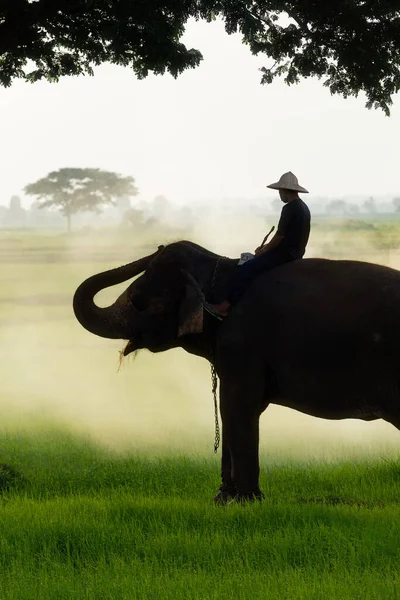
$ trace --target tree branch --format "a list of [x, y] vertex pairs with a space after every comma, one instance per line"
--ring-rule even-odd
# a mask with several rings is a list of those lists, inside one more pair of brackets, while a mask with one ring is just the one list
[[294, 20], [299, 28], [306, 36], [306, 37], [310, 37], [311, 31], [309, 28], [308, 23], [304, 20], [302, 18], [295, 9], [290, 9], [286, 8], [285, 11], [288, 15], [288, 16]]

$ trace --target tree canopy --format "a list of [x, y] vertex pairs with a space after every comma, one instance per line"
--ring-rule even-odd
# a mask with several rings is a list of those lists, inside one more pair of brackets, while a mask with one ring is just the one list
[[26, 186], [24, 191], [28, 195], [35, 196], [38, 201], [37, 208], [57, 207], [67, 219], [68, 229], [71, 230], [71, 217], [78, 212], [88, 211], [100, 212], [100, 205], [114, 204], [115, 198], [125, 196], [135, 196], [138, 192], [132, 177], [123, 177], [115, 173], [97, 169], [65, 168], [49, 173], [46, 177]]
[[[186, 69], [198, 66], [203, 57], [198, 49], [188, 48], [180, 41], [189, 18], [213, 20], [219, 17], [223, 19], [227, 33], [239, 33], [254, 55], [265, 54], [275, 65], [262, 68], [261, 83], [271, 83], [275, 77], [283, 75], [288, 84], [297, 83], [301, 77], [320, 77], [332, 93], [338, 93], [346, 97], [365, 91], [367, 98], [367, 107], [382, 108], [388, 115], [393, 95], [400, 89], [400, 3], [396, 0], [88, 0], [2, 0], [0, 6], [0, 84], [8, 87], [16, 77], [33, 82], [43, 78], [54, 82], [64, 75], [92, 74], [94, 66], [107, 62], [131, 67], [139, 78], [145, 78], [151, 70], [158, 75], [168, 71], [175, 77]], [[279, 18], [282, 14], [291, 17], [284, 26]]]

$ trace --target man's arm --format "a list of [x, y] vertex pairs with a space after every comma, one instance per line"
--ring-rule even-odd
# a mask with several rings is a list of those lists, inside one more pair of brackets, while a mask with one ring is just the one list
[[272, 250], [276, 248], [281, 242], [284, 238], [285, 237], [281, 235], [277, 232], [270, 241], [269, 243], [262, 247], [258, 247], [255, 251], [256, 256], [262, 253], [263, 252]]
[[291, 219], [291, 211], [288, 203], [282, 210], [276, 233], [269, 243], [262, 247], [258, 247], [255, 252], [256, 256], [261, 253], [265, 251], [270, 251], [274, 249], [281, 243], [284, 238]]

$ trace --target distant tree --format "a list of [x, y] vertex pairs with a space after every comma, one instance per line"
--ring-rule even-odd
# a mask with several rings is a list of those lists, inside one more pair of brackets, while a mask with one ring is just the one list
[[135, 208], [131, 208], [123, 213], [122, 218], [121, 225], [126, 226], [132, 227], [136, 229], [142, 229], [145, 224], [147, 220], [142, 210]]
[[368, 213], [373, 214], [375, 214], [377, 211], [376, 203], [374, 198], [372, 196], [363, 202], [363, 210]]
[[378, 250], [386, 251], [387, 255], [387, 263], [389, 266], [391, 259], [391, 251], [400, 248], [400, 232], [398, 226], [391, 224], [384, 224], [376, 228], [371, 238], [372, 245]]
[[393, 199], [393, 203], [395, 210], [395, 212], [400, 212], [400, 197], [396, 197], [394, 198]]
[[9, 210], [13, 212], [17, 212], [21, 211], [22, 206], [21, 204], [21, 200], [17, 195], [16, 197], [15, 195], [10, 198], [9, 209]]
[[184, 206], [177, 210], [177, 222], [183, 226], [188, 227], [194, 223], [195, 218], [192, 209], [187, 206]]
[[326, 211], [328, 214], [335, 215], [342, 215], [347, 214], [348, 210], [348, 206], [346, 202], [343, 200], [333, 200], [327, 204], [326, 207]]
[[[306, 0], [159, 0], [155, 1], [113, 0], [2, 0], [0, 6], [0, 85], [8, 86], [17, 77], [33, 82], [45, 78], [53, 82], [65, 75], [93, 74], [93, 67], [106, 62], [131, 67], [139, 78], [147, 77], [149, 70], [159, 75], [167, 71], [175, 77], [186, 69], [197, 67], [203, 58], [199, 50], [186, 47], [181, 41], [187, 21], [191, 18], [212, 21], [219, 17], [223, 20], [228, 34], [239, 33], [253, 55], [265, 54], [274, 65], [262, 68], [262, 83], [270, 83], [278, 76], [284, 75], [287, 84], [297, 83], [301, 77], [324, 78], [324, 84], [331, 92], [346, 97], [365, 92], [368, 108], [380, 106], [388, 115], [393, 96], [400, 88], [400, 12], [398, 2], [386, 0]], [[282, 14], [291, 19], [283, 25], [279, 19]]]
[[116, 207], [120, 215], [122, 216], [128, 211], [132, 208], [131, 205], [131, 200], [129, 196], [123, 196], [116, 198]]
[[13, 195], [10, 199], [9, 208], [3, 222], [4, 226], [9, 227], [22, 227], [26, 225], [26, 213], [25, 209], [21, 206], [21, 199], [17, 196]]
[[276, 213], [280, 212], [282, 208], [282, 201], [278, 198], [273, 199], [270, 204], [273, 212]]
[[132, 177], [123, 177], [118, 174], [98, 169], [64, 168], [50, 173], [45, 177], [25, 187], [25, 193], [37, 197], [37, 207], [41, 209], [51, 207], [59, 209], [62, 215], [66, 217], [68, 231], [71, 232], [71, 219], [74, 214], [85, 211], [100, 213], [101, 205], [115, 204], [115, 199], [122, 196], [135, 196], [138, 192]]
[[153, 199], [152, 206], [153, 211], [154, 215], [157, 219], [162, 219], [170, 212], [171, 208], [169, 200], [163, 195], [158, 195]]
[[356, 204], [349, 203], [348, 206], [348, 212], [352, 214], [358, 214], [360, 211], [359, 206]]

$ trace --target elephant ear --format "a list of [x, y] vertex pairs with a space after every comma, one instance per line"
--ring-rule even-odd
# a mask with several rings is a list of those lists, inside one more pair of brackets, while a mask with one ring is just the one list
[[203, 308], [205, 300], [204, 295], [198, 283], [190, 273], [182, 270], [187, 282], [185, 286], [183, 297], [180, 304], [179, 311], [178, 338], [186, 335], [200, 333], [203, 331]]

